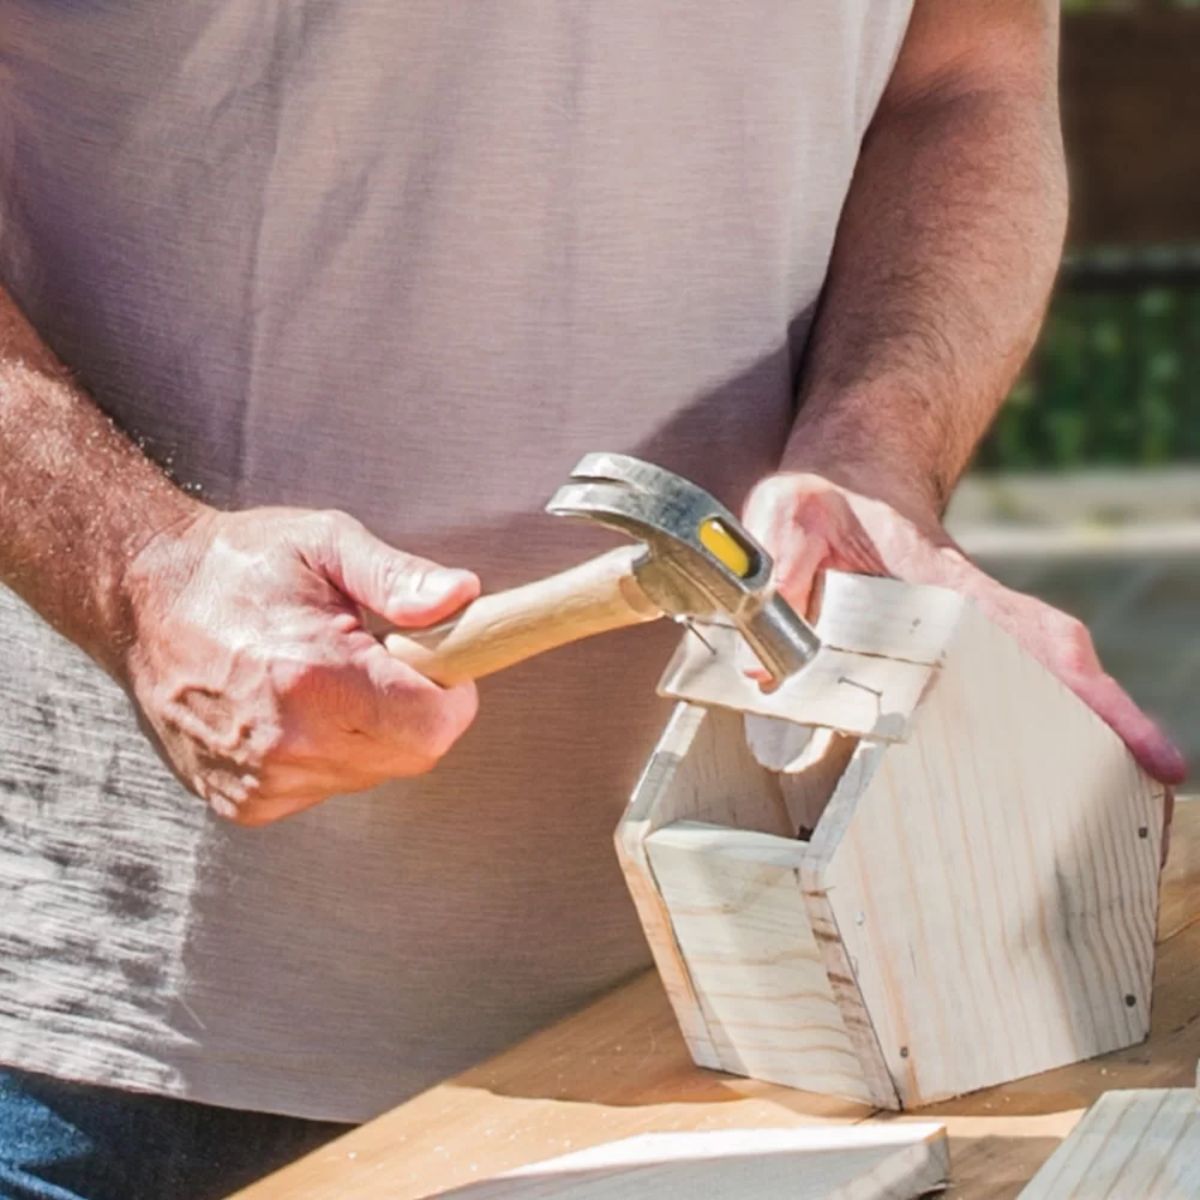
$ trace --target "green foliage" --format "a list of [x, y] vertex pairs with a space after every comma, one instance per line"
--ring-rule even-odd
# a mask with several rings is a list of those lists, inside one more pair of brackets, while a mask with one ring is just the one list
[[1117, 269], [1073, 283], [1070, 267], [1052, 305], [1037, 349], [980, 452], [977, 465], [983, 469], [1041, 469], [1113, 464], [1144, 465], [1200, 460], [1200, 280], [1184, 273], [1148, 272], [1134, 263], [1126, 270]]

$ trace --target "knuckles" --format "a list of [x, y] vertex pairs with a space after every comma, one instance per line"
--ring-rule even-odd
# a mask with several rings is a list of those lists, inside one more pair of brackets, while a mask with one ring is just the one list
[[271, 691], [274, 695], [286, 703], [317, 701], [330, 689], [331, 673], [329, 665], [316, 657], [294, 656], [279, 656], [269, 660], [265, 663]]
[[220, 817], [242, 827], [255, 828], [271, 824], [334, 795], [362, 790], [393, 778], [415, 777], [434, 770], [474, 719], [478, 698], [473, 688], [445, 691], [415, 679], [412, 690], [376, 697], [376, 702], [394, 706], [393, 715], [369, 736], [354, 733], [338, 715], [347, 711], [338, 694], [345, 695], [346, 680], [324, 663], [292, 659], [275, 663], [271, 675], [279, 696], [279, 720], [265, 720], [254, 729], [253, 750], [211, 772], [200, 771], [193, 788]]
[[837, 530], [854, 524], [853, 511], [847, 498], [832, 482], [820, 476], [796, 473], [774, 475], [760, 483], [752, 492], [746, 506], [746, 521], [753, 532], [769, 539], [780, 530], [786, 530], [793, 536], [806, 534], [828, 536]]
[[461, 693], [452, 705], [444, 702], [437, 704], [429, 720], [421, 726], [421, 751], [430, 761], [426, 770], [430, 769], [446, 756], [473, 721], [478, 709], [478, 695], [472, 690], [468, 693]]
[[344, 535], [362, 529], [361, 523], [349, 514], [339, 509], [320, 509], [305, 514], [297, 519], [315, 535], [321, 538], [335, 540]]
[[1064, 673], [1073, 678], [1083, 678], [1091, 676], [1099, 676], [1102, 672], [1091, 633], [1083, 622], [1066, 614], [1061, 614], [1054, 610], [1047, 610], [1053, 619], [1048, 624], [1047, 632], [1052, 642], [1052, 654]]
[[[222, 818], [247, 829], [271, 824], [333, 795], [362, 790], [389, 779], [424, 774], [436, 767], [475, 717], [477, 699], [472, 688], [443, 690], [414, 674], [409, 681], [371, 667], [370, 646], [361, 635], [353, 641], [331, 626], [328, 612], [288, 592], [265, 600], [259, 579], [243, 590], [245, 602], [223, 610], [220, 622], [211, 617], [211, 592], [202, 588], [194, 605], [173, 610], [186, 616], [186, 642], [180, 637], [179, 618], [157, 654], [143, 653], [132, 690], [175, 775]], [[222, 570], [256, 565], [263, 544], [258, 528], [269, 515], [284, 542], [317, 554], [363, 532], [362, 524], [339, 509], [300, 513], [281, 510], [234, 522], [222, 534], [236, 558], [218, 563]], [[384, 584], [400, 583], [415, 569], [399, 555], [379, 558]], [[276, 542], [270, 565], [288, 558], [288, 546]]]

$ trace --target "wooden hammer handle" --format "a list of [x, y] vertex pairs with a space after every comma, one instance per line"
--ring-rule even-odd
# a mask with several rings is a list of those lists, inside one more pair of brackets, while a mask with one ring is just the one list
[[483, 677], [548, 650], [599, 633], [651, 620], [663, 614], [643, 593], [633, 574], [633, 563], [641, 547], [625, 546], [545, 579], [502, 592], [483, 596], [470, 605], [455, 621], [424, 633], [389, 634], [384, 641], [389, 652], [443, 686]]

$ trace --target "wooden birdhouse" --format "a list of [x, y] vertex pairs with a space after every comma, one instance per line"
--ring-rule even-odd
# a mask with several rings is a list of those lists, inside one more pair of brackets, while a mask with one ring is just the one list
[[684, 638], [661, 688], [679, 702], [616, 831], [618, 851], [654, 956], [692, 1054], [697, 1064], [894, 1109], [918, 1106], [1127, 1046], [1148, 1033], [1164, 798], [1109, 727], [967, 600], [950, 591], [830, 572], [817, 627], [824, 645], [813, 662], [774, 693], [764, 694], [739, 668], [732, 631], [717, 627]]

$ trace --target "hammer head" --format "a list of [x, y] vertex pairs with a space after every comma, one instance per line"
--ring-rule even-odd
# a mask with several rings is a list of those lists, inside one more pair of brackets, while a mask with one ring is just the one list
[[584, 456], [546, 507], [550, 513], [592, 520], [626, 533], [643, 542], [645, 550], [635, 565], [636, 577], [645, 594], [667, 614], [677, 618], [732, 622], [755, 652], [776, 685], [811, 660], [820, 644], [811, 628], [772, 588], [772, 559], [735, 516], [706, 491], [675, 474], [630, 456], [597, 452]]

